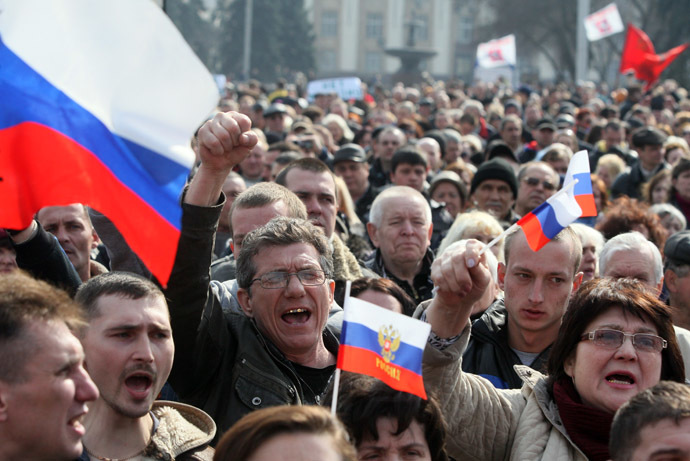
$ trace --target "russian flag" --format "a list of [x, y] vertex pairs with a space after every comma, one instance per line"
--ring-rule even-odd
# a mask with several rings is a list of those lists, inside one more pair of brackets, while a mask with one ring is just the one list
[[175, 255], [181, 219], [179, 197], [195, 157], [189, 143], [193, 133], [211, 112], [218, 101], [218, 91], [211, 76], [164, 13], [152, 1], [130, 0], [106, 1], [84, 0], [24, 0], [0, 2], [0, 187], [3, 204], [0, 208], [0, 227], [20, 229], [29, 225], [35, 212], [42, 207], [82, 202], [108, 216], [135, 251], [161, 283], [167, 283]]
[[343, 325], [337, 363], [337, 368], [347, 371], [368, 375], [379, 379], [394, 389], [414, 394], [427, 399], [422, 377], [422, 356], [431, 328], [429, 324], [391, 311], [359, 299], [348, 297], [345, 303]]
[[589, 164], [589, 157], [587, 151], [583, 150], [576, 153], [571, 159], [564, 181], [565, 185], [576, 179], [578, 180], [573, 189], [573, 194], [582, 211], [581, 217], [592, 217], [598, 214], [593, 194], [590, 169]]
[[516, 225], [522, 227], [529, 245], [533, 251], [538, 251], [562, 230], [577, 219], [586, 216], [596, 216], [597, 212], [593, 196], [588, 156], [586, 151], [580, 151], [574, 155], [570, 162], [565, 178], [563, 188], [517, 222]]

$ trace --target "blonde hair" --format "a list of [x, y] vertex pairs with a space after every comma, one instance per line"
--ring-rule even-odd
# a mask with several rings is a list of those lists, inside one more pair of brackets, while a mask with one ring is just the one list
[[615, 154], [604, 154], [599, 160], [597, 164], [596, 174], [599, 175], [600, 168], [603, 166], [607, 168], [610, 176], [613, 181], [616, 177], [625, 170], [626, 166], [625, 161]]

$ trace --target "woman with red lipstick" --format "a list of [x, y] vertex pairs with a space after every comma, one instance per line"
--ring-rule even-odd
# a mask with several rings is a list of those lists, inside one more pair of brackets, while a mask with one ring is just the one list
[[[497, 390], [483, 378], [460, 371], [460, 364], [449, 362], [456, 346], [452, 345], [432, 356], [425, 356], [425, 384], [432, 388], [439, 385], [446, 417], [450, 427], [449, 454], [457, 459], [582, 460], [609, 460], [608, 444], [611, 421], [616, 410], [631, 397], [664, 379], [684, 383], [684, 368], [671, 320], [669, 309], [638, 282], [627, 279], [616, 280], [603, 278], [584, 283], [570, 301], [547, 365], [548, 377], [526, 367], [515, 366], [524, 383], [521, 390]], [[457, 342], [462, 346], [466, 328]]]

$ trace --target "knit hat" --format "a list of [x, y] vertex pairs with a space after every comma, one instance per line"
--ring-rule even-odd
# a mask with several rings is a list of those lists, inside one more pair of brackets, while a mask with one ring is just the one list
[[517, 195], [517, 180], [513, 169], [508, 162], [500, 158], [495, 158], [480, 165], [472, 180], [470, 194], [471, 196], [483, 181], [491, 179], [500, 180], [506, 182], [511, 189], [515, 198]]

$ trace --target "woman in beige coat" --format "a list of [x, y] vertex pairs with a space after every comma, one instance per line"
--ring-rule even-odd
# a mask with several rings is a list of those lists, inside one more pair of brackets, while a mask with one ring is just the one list
[[[443, 309], [433, 303], [425, 313], [434, 331], [448, 332], [448, 326], [464, 320], [461, 337], [445, 347], [437, 342], [426, 348], [424, 360], [424, 382], [441, 396], [444, 415], [449, 425], [449, 454], [457, 459], [486, 460], [608, 460], [608, 439], [611, 420], [618, 407], [638, 392], [654, 385], [661, 379], [684, 382], [684, 368], [667, 307], [637, 282], [629, 280], [596, 279], [581, 286], [570, 302], [551, 352], [547, 377], [526, 367], [516, 367], [524, 383], [521, 390], [497, 390], [486, 379], [461, 372], [461, 358], [469, 337], [468, 313], [463, 308], [482, 291], [487, 279], [484, 264], [477, 264], [479, 246], [468, 245], [467, 250], [454, 256], [450, 254], [436, 262], [431, 274], [439, 288], [438, 301], [447, 303]], [[456, 299], [455, 316], [448, 301]]]

